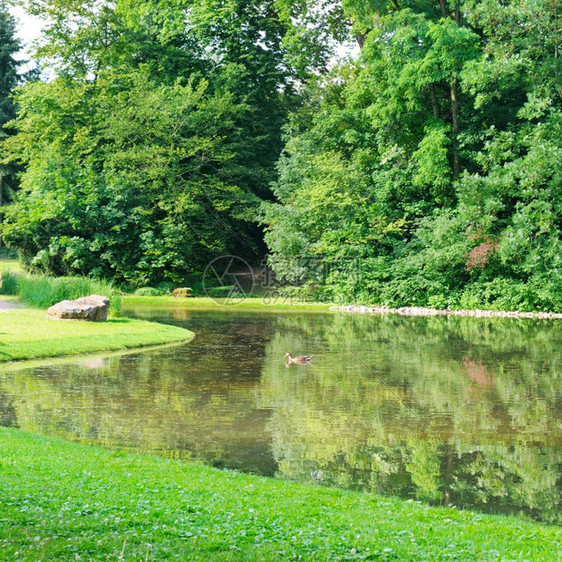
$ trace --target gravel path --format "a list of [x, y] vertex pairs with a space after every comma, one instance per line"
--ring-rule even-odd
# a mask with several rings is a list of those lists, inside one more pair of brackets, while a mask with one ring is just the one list
[[4, 300], [0, 297], [0, 313], [4, 312], [5, 313], [9, 312], [11, 310], [16, 308], [20, 308], [22, 305], [18, 303], [11, 301]]

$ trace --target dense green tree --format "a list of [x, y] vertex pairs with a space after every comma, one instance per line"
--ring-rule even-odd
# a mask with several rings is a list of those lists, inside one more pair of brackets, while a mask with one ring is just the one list
[[340, 3], [329, 0], [275, 0], [274, 7], [279, 10], [279, 17], [286, 25], [286, 31], [283, 40], [292, 67], [301, 80], [305, 81], [326, 71], [334, 57], [339, 46], [350, 40], [350, 21], [344, 12]]
[[[15, 115], [15, 107], [11, 96], [20, 79], [18, 72], [21, 62], [14, 57], [21, 47], [20, 43], [16, 36], [15, 20], [10, 14], [5, 3], [0, 1], [0, 140], [6, 137], [9, 133], [4, 127]], [[0, 225], [3, 217], [3, 205], [10, 200], [16, 187], [14, 167], [2, 161], [2, 154], [0, 151]], [[2, 245], [2, 239], [0, 234], [0, 245]]]
[[20, 250], [26, 262], [33, 266], [59, 275], [77, 272], [112, 276], [121, 281], [144, 283], [159, 279], [179, 280], [182, 274], [202, 266], [213, 252], [224, 251], [234, 233], [244, 231], [235, 223], [248, 220], [248, 213], [259, 202], [253, 194], [221, 179], [221, 169], [228, 165], [232, 152], [230, 137], [236, 138], [240, 132], [235, 123], [237, 116], [247, 110], [243, 105], [233, 103], [230, 97], [209, 94], [205, 80], [169, 86], [156, 84], [141, 71], [97, 80], [95, 84], [77, 85], [61, 78], [48, 83], [38, 83], [25, 89], [19, 97], [22, 112], [18, 121], [19, 134], [5, 143], [26, 165], [21, 195], [8, 211], [5, 232], [6, 240]]
[[267, 198], [281, 144], [281, 128], [293, 99], [290, 71], [283, 61], [282, 37], [285, 27], [267, 0], [255, 4], [241, 0], [227, 3], [150, 1], [140, 4], [127, 0], [111, 3], [39, 0], [27, 3], [29, 11], [49, 17], [39, 54], [57, 76], [49, 83], [24, 88], [18, 96], [22, 109], [14, 125], [20, 133], [7, 146], [13, 157], [25, 163], [24, 192], [7, 216], [6, 239], [21, 251], [27, 264], [54, 273], [84, 273], [114, 276], [117, 280], [144, 283], [164, 278], [177, 280], [185, 273], [202, 268], [209, 259], [222, 252], [235, 252], [251, 258], [258, 252], [261, 235], [255, 224], [260, 198]]
[[13, 91], [20, 81], [20, 77], [18, 73], [18, 68], [21, 63], [15, 59], [15, 56], [21, 48], [20, 42], [16, 36], [16, 26], [14, 18], [11, 16], [4, 2], [0, 2], [0, 123], [3, 125], [14, 117], [15, 113], [14, 105], [10, 97]]
[[562, 217], [562, 63], [560, 55], [562, 36], [560, 4], [549, 0], [502, 4], [494, 0], [485, 3], [469, 2], [470, 20], [481, 28], [487, 39], [483, 57], [467, 66], [463, 76], [464, 82], [475, 96], [475, 110], [487, 117], [479, 133], [483, 148], [474, 156], [479, 168], [461, 178], [458, 188], [460, 202], [459, 211], [468, 225], [468, 231], [477, 244], [473, 252], [480, 252], [483, 262], [472, 268], [471, 275], [475, 282], [475, 293], [482, 299], [499, 299], [513, 307], [562, 309], [562, 263], [561, 259]]
[[280, 15], [274, 0], [232, 0], [226, 3], [218, 0], [206, 0], [202, 2], [186, 2], [190, 7], [189, 16], [195, 38], [210, 52], [215, 63], [214, 79], [219, 89], [231, 91], [236, 101], [252, 108], [251, 117], [244, 122], [244, 137], [240, 139], [239, 149], [233, 159], [231, 168], [234, 181], [249, 186], [252, 192], [263, 198], [271, 198], [270, 184], [276, 177], [275, 165], [282, 147], [281, 131], [286, 119], [288, 110], [295, 106], [297, 98], [294, 89], [295, 71], [287, 62], [283, 41], [289, 25]]
[[[549, 1], [506, 3], [495, 1], [391, 1], [349, 2], [343, 4], [364, 44], [358, 63], [339, 69], [309, 90], [309, 104], [292, 118], [275, 192], [280, 204], [266, 205], [264, 217], [273, 268], [286, 275], [294, 270], [300, 256], [314, 256], [321, 263], [324, 286], [348, 297], [389, 304], [450, 305], [562, 309], [560, 255], [560, 168], [561, 111], [559, 4]], [[316, 282], [317, 273], [311, 268], [303, 277]], [[359, 259], [362, 276], [355, 275]]]
[[[255, 257], [261, 244], [255, 222], [261, 200], [265, 200], [263, 217], [273, 268], [292, 282], [308, 281], [330, 294], [389, 304], [562, 309], [560, 176], [561, 108], [559, 3], [554, 0], [527, 0], [510, 4], [497, 0], [344, 0], [340, 3], [303, 0], [207, 0], [89, 1], [62, 0], [28, 0], [27, 9], [48, 19], [39, 55], [55, 76], [51, 83], [22, 90], [18, 97], [25, 108], [13, 123], [20, 133], [4, 146], [25, 165], [25, 193], [12, 208], [4, 233], [34, 266], [55, 272], [104, 273], [140, 283], [166, 276], [179, 280], [182, 270], [200, 269], [207, 259], [225, 250]], [[357, 61], [333, 65], [335, 44], [354, 35], [362, 51]], [[86, 191], [94, 193], [104, 212], [104, 236], [98, 236], [82, 217], [91, 216]], [[137, 233], [133, 253], [111, 237], [122, 231]], [[55, 202], [50, 220], [41, 221], [47, 202]], [[285, 126], [288, 112], [304, 100]], [[114, 265], [93, 266], [99, 257]]]

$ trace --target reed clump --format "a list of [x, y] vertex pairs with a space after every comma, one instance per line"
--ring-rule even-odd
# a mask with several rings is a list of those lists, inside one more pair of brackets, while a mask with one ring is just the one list
[[111, 317], [120, 317], [122, 305], [120, 293], [113, 283], [106, 280], [75, 276], [59, 277], [31, 274], [9, 271], [2, 273], [0, 289], [0, 294], [19, 296], [20, 300], [32, 306], [40, 308], [47, 308], [63, 300], [72, 300], [93, 294], [106, 295], [110, 300], [111, 304], [109, 313]]

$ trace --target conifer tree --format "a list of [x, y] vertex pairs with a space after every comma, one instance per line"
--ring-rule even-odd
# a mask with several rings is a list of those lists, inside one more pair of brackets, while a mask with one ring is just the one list
[[[14, 18], [10, 14], [4, 1], [0, 3], [0, 141], [10, 133], [3, 128], [6, 123], [13, 119], [15, 115], [15, 107], [11, 95], [20, 80], [18, 69], [22, 61], [15, 60], [15, 55], [20, 49], [21, 45], [15, 34], [16, 26]], [[9, 198], [15, 186], [14, 170], [12, 166], [4, 164], [0, 161], [0, 224], [2, 220], [2, 207]]]

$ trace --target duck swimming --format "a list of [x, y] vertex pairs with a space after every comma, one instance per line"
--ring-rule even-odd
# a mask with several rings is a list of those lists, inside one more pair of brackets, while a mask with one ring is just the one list
[[311, 360], [312, 356], [313, 355], [306, 355], [293, 357], [289, 352], [287, 352], [284, 357], [289, 359], [288, 360], [288, 365], [293, 364], [309, 364]]

